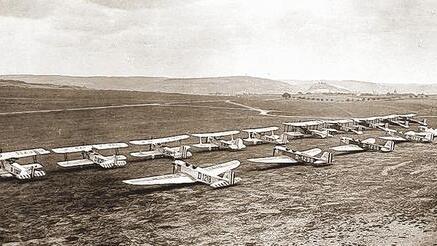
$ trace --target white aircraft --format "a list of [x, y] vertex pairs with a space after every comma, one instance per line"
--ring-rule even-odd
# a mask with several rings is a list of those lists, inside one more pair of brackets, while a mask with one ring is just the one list
[[264, 128], [248, 129], [242, 130], [248, 134], [248, 138], [242, 140], [245, 142], [253, 144], [253, 145], [267, 143], [271, 143], [281, 145], [287, 144], [288, 142], [287, 135], [285, 134], [277, 135], [273, 132], [279, 129], [278, 127], [268, 127]]
[[[97, 165], [104, 168], [109, 168], [122, 167], [127, 164], [126, 160], [126, 156], [118, 154], [118, 149], [128, 147], [127, 143], [108, 143], [104, 144], [89, 145], [79, 146], [58, 148], [52, 149], [53, 152], [59, 154], [64, 154], [65, 161], [59, 162], [57, 164], [62, 167], [73, 167], [93, 165]], [[108, 149], [115, 149], [114, 155], [108, 156], [104, 156], [98, 153], [99, 150], [106, 150]], [[71, 153], [81, 153], [83, 159], [69, 160], [67, 155]]]
[[381, 117], [382, 121], [386, 123], [393, 124], [391, 125], [396, 125], [405, 128], [409, 128], [408, 120], [402, 121], [399, 120], [400, 116], [398, 115], [387, 115], [389, 116], [385, 116]]
[[124, 180], [123, 183], [134, 185], [156, 185], [179, 184], [185, 184], [199, 182], [209, 185], [214, 188], [220, 188], [236, 184], [242, 180], [240, 178], [235, 177], [235, 173], [233, 170], [239, 166], [240, 162], [236, 160], [208, 167], [199, 167], [180, 160], [175, 160], [173, 163], [173, 174], [128, 180]]
[[332, 164], [333, 157], [332, 153], [328, 152], [323, 152], [320, 158], [315, 156], [319, 155], [323, 150], [316, 148], [304, 151], [297, 151], [287, 148], [283, 146], [275, 146], [273, 150], [273, 156], [271, 157], [258, 158], [248, 159], [249, 161], [257, 163], [276, 164], [295, 164], [302, 163], [309, 164], [315, 166], [323, 166]]
[[[191, 134], [195, 137], [199, 137], [199, 143], [191, 146], [201, 149], [205, 149], [210, 151], [213, 149], [222, 149], [237, 150], [241, 150], [246, 148], [241, 138], [234, 139], [234, 135], [238, 134], [240, 131], [228, 131], [224, 132], [206, 133], [195, 134]], [[224, 137], [229, 136], [232, 138], [229, 140], [225, 140]], [[205, 142], [202, 142], [202, 139], [205, 139]]]
[[398, 131], [394, 129], [389, 128], [388, 123], [386, 123], [382, 126], [378, 124], [379, 125], [375, 125], [376, 128], [383, 131], [388, 134], [390, 135], [394, 135], [394, 134], [398, 133]]
[[[186, 140], [190, 137], [187, 135], [180, 135], [176, 136], [154, 139], [144, 140], [138, 140], [130, 141], [131, 144], [136, 145], [146, 145], [150, 146], [148, 151], [134, 152], [129, 154], [132, 156], [142, 158], [151, 158], [153, 159], [159, 157], [167, 157], [175, 159], [185, 159], [191, 157], [192, 153], [188, 151], [191, 147], [181, 144], [182, 140]], [[180, 146], [178, 147], [169, 147], [164, 145], [172, 142], [179, 142]]]
[[342, 143], [347, 144], [345, 145], [333, 147], [331, 149], [339, 153], [345, 154], [346, 153], [351, 153], [367, 151], [393, 152], [395, 145], [396, 144], [392, 141], [388, 141], [383, 145], [376, 144], [376, 140], [374, 138], [370, 138], [363, 140], [350, 138], [348, 137], [344, 137], [340, 139]]
[[413, 118], [417, 115], [415, 114], [406, 114], [402, 115], [399, 115], [399, 118], [402, 120], [414, 123], [416, 123], [422, 126], [427, 126], [427, 121], [426, 119], [420, 120]]
[[[43, 155], [51, 153], [43, 148], [39, 148], [37, 149], [23, 150], [11, 152], [0, 153], [0, 177], [14, 177], [23, 180], [32, 179], [36, 177], [41, 177], [47, 174], [43, 171], [43, 167], [37, 160], [37, 155]], [[33, 157], [33, 163], [26, 164], [22, 165], [16, 162], [19, 158]]]
[[341, 132], [351, 132], [356, 134], [359, 135], [363, 134], [363, 126], [357, 125], [355, 124], [353, 120], [349, 120], [343, 119], [345, 120], [336, 120], [326, 121], [327, 125], [332, 128], [325, 128], [325, 130], [327, 130], [330, 132], [336, 133]]
[[419, 132], [409, 131], [404, 133], [400, 132], [394, 135], [390, 136], [386, 136], [380, 137], [381, 139], [394, 141], [395, 142], [408, 142], [429, 143], [433, 143], [434, 135], [433, 133], [429, 132]]
[[435, 136], [433, 137], [437, 137], [437, 129], [426, 127], [428, 126], [419, 126], [419, 128], [418, 128], [421, 133], [420, 134], [427, 133], [431, 133]]
[[308, 121], [306, 122], [299, 122], [283, 123], [284, 127], [284, 134], [285, 134], [293, 138], [311, 137], [313, 136], [321, 138], [333, 137], [332, 136], [329, 131], [330, 130], [324, 129], [326, 124], [322, 121]]

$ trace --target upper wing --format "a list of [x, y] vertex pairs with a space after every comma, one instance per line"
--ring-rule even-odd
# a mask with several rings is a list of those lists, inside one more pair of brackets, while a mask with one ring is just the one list
[[13, 158], [22, 158], [39, 155], [49, 154], [50, 152], [44, 149], [40, 148], [36, 149], [23, 150], [11, 152], [0, 153], [0, 160], [5, 160]]
[[124, 183], [134, 185], [153, 185], [172, 184], [180, 184], [191, 183], [195, 183], [196, 181], [191, 178], [187, 175], [183, 173], [176, 173], [178, 174], [173, 174], [158, 176], [142, 178], [137, 179], [123, 180]]
[[189, 136], [187, 135], [178, 135], [180, 136], [175, 136], [162, 138], [143, 140], [138, 140], [130, 141], [131, 144], [138, 145], [142, 145], [159, 144], [166, 143], [184, 140], [189, 138]]
[[193, 136], [201, 138], [200, 137], [204, 138], [207, 137], [220, 137], [224, 136], [235, 135], [239, 133], [239, 131], [226, 131], [222, 132], [208, 133], [191, 134], [193, 135]]
[[362, 143], [373, 144], [374, 144], [376, 143], [376, 139], [374, 138], [370, 138], [363, 140]]
[[277, 156], [275, 157], [270, 157], [260, 158], [248, 159], [248, 161], [259, 163], [274, 164], [292, 164], [297, 163], [299, 162], [287, 156]]
[[112, 149], [121, 148], [125, 148], [129, 146], [125, 143], [104, 143], [106, 144], [101, 144], [91, 145], [95, 148], [99, 150]]
[[262, 133], [266, 132], [275, 131], [279, 129], [278, 127], [267, 127], [263, 128], [259, 128], [251, 129], [247, 129], [243, 130], [244, 132], [253, 133]]
[[218, 175], [230, 170], [237, 168], [240, 164], [240, 162], [236, 160], [235, 160], [228, 162], [212, 166], [201, 168], [208, 172], [208, 174], [214, 175]]
[[92, 147], [91, 145], [85, 145], [83, 146], [65, 147], [52, 149], [53, 152], [59, 154], [75, 153], [76, 152], [89, 151], [93, 148]]
[[330, 148], [330, 149], [341, 152], [349, 152], [358, 151], [362, 151], [364, 150], [360, 147], [356, 145], [350, 144], [348, 145], [346, 145], [338, 146]]
[[305, 154], [313, 157], [321, 153], [322, 151], [322, 150], [318, 148], [315, 148], [308, 150], [300, 152]]

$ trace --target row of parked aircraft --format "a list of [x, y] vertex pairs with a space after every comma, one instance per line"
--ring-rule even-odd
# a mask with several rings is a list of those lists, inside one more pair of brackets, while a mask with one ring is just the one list
[[[247, 160], [257, 163], [280, 164], [291, 164], [302, 163], [317, 166], [331, 165], [333, 160], [333, 154], [343, 154], [366, 151], [390, 152], [394, 150], [395, 143], [409, 141], [427, 143], [432, 143], [434, 138], [437, 134], [437, 129], [428, 128], [425, 120], [418, 120], [412, 115], [396, 115], [346, 120], [324, 121], [313, 121], [284, 123], [284, 131], [281, 135], [275, 134], [279, 127], [268, 127], [242, 130], [247, 136], [243, 139], [235, 137], [240, 131], [230, 131], [209, 133], [191, 134], [199, 139], [199, 143], [193, 144], [192, 147], [208, 151], [221, 149], [234, 150], [241, 150], [246, 148], [246, 144], [252, 145], [270, 143], [275, 145], [272, 156]], [[173, 174], [122, 181], [128, 184], [141, 185], [178, 184], [200, 182], [205, 183], [215, 188], [224, 187], [238, 183], [241, 179], [235, 177], [234, 169], [239, 166], [240, 162], [236, 160], [208, 167], [200, 167], [181, 160], [191, 158], [190, 146], [181, 144], [183, 140], [190, 139], [188, 134], [161, 138], [129, 141], [130, 145], [146, 146], [146, 150], [138, 152], [133, 152], [129, 155], [138, 158], [173, 158]], [[64, 160], [57, 163], [59, 166], [67, 168], [94, 165], [104, 168], [124, 167], [127, 163], [127, 156], [119, 154], [119, 149], [130, 147], [125, 143], [106, 143], [101, 144], [66, 147], [52, 149], [53, 153], [64, 155]], [[0, 177], [13, 177], [24, 180], [45, 176], [44, 168], [37, 160], [37, 156], [52, 153], [46, 149], [38, 148], [4, 153], [0, 153]], [[359, 135], [366, 129], [380, 129], [388, 134], [379, 138], [386, 140], [385, 144], [378, 144], [375, 138], [369, 138], [364, 140], [347, 137], [340, 138], [342, 145], [333, 147], [328, 151], [323, 152], [319, 147], [303, 151], [294, 150], [286, 147], [289, 138], [315, 137], [326, 138], [339, 133], [353, 133]], [[410, 123], [420, 124], [418, 132], [411, 131], [401, 132], [388, 128], [389, 124], [406, 128], [410, 128]], [[19, 164], [18, 159], [32, 157], [34, 162], [27, 164]], [[68, 154], [81, 153], [81, 159], [69, 159]], [[106, 156], [100, 153], [103, 150], [115, 150], [112, 155]], [[179, 147], [169, 147], [168, 144], [178, 142]]]

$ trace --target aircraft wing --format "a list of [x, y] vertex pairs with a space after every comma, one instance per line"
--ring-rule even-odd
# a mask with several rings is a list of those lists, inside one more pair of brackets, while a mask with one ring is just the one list
[[142, 158], [150, 157], [154, 157], [161, 156], [164, 154], [157, 150], [153, 150], [155, 151], [150, 151], [134, 152], [129, 154], [132, 156]]
[[5, 160], [13, 158], [22, 158], [39, 155], [49, 154], [50, 152], [44, 149], [40, 148], [36, 149], [23, 150], [11, 152], [0, 153], [0, 160]]
[[180, 136], [175, 136], [162, 138], [143, 140], [138, 140], [130, 141], [131, 144], [138, 145], [144, 145], [159, 144], [173, 142], [185, 140], [189, 138], [189, 136], [187, 135], [178, 135]]
[[53, 152], [59, 154], [64, 154], [80, 152], [85, 151], [89, 151], [93, 148], [92, 147], [91, 145], [86, 145], [82, 146], [66, 147], [52, 149]]
[[225, 131], [223, 132], [207, 133], [192, 134], [193, 136], [201, 138], [212, 137], [221, 137], [226, 136], [235, 135], [239, 133], [239, 131]]
[[392, 141], [399, 142], [407, 141], [407, 139], [401, 137], [393, 136], [384, 136], [382, 137], [378, 137], [381, 139]]
[[125, 143], [108, 143], [104, 144], [101, 144], [91, 145], [95, 148], [99, 150], [111, 149], [124, 148], [128, 147], [129, 146]]
[[306, 155], [314, 157], [315, 156], [321, 153], [322, 151], [322, 150], [318, 148], [315, 148], [308, 150], [300, 152], [306, 154]]
[[194, 147], [203, 149], [203, 148], [207, 149], [205, 148], [215, 148], [219, 147], [218, 145], [211, 143], [204, 143], [200, 144], [193, 144], [192, 146]]
[[331, 149], [335, 151], [342, 152], [349, 152], [362, 151], [364, 150], [360, 147], [356, 145], [350, 144], [348, 145], [346, 145], [338, 146], [330, 148]]
[[259, 163], [274, 164], [294, 164], [299, 162], [295, 160], [290, 157], [286, 156], [277, 156], [275, 157], [268, 157], [260, 158], [248, 159], [248, 161]]
[[193, 183], [197, 182], [187, 175], [183, 173], [176, 173], [178, 174], [173, 174], [158, 176], [142, 178], [137, 179], [123, 180], [124, 183], [134, 185], [154, 185], [175, 184], [180, 184]]
[[214, 175], [218, 175], [230, 170], [237, 168], [240, 164], [240, 162], [236, 160], [235, 160], [228, 162], [212, 166], [201, 168], [208, 172], [208, 174]]
[[376, 139], [374, 138], [370, 138], [363, 140], [362, 143], [371, 144], [375, 144], [376, 143]]
[[82, 159], [78, 160], [75, 160], [59, 162], [57, 163], [59, 166], [68, 168], [69, 167], [73, 167], [89, 165], [93, 164], [95, 163], [90, 160], [86, 159]]
[[299, 132], [285, 132], [283, 133], [291, 137], [301, 137], [305, 136], [303, 133]]
[[28, 164], [22, 165], [20, 166], [26, 169], [31, 169], [32, 167], [38, 169], [42, 168], [44, 167], [40, 164], [38, 163], [34, 163], [32, 164]]
[[244, 132], [251, 133], [261, 133], [275, 131], [279, 129], [278, 127], [266, 127], [264, 128], [248, 129], [243, 130]]

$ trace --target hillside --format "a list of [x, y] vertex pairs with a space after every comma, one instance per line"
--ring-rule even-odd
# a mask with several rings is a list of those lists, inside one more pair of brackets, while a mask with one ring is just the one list
[[399, 93], [413, 93], [417, 94], [421, 93], [430, 94], [437, 94], [437, 84], [399, 84], [379, 83], [367, 82], [365, 81], [347, 80], [287, 80], [281, 80], [288, 83], [294, 87], [295, 91], [308, 92], [313, 85], [322, 82], [329, 85], [334, 87], [347, 89], [351, 92], [356, 93], [367, 93], [384, 94], [389, 92], [391, 93], [395, 91]]
[[335, 86], [332, 85], [325, 82], [318, 82], [311, 85], [311, 86], [307, 91], [307, 92], [314, 93], [349, 93], [352, 91], [347, 90], [347, 89]]
[[173, 93], [198, 94], [208, 95], [209, 94], [229, 95], [244, 94], [281, 94], [287, 91], [292, 91], [292, 87], [288, 83], [274, 80], [245, 76], [219, 77], [197, 78], [176, 78], [154, 77], [106, 77], [102, 76], [88, 77], [48, 75], [3, 75], [0, 79], [18, 80], [30, 83], [75, 86], [93, 89], [116, 90], [126, 90]]

